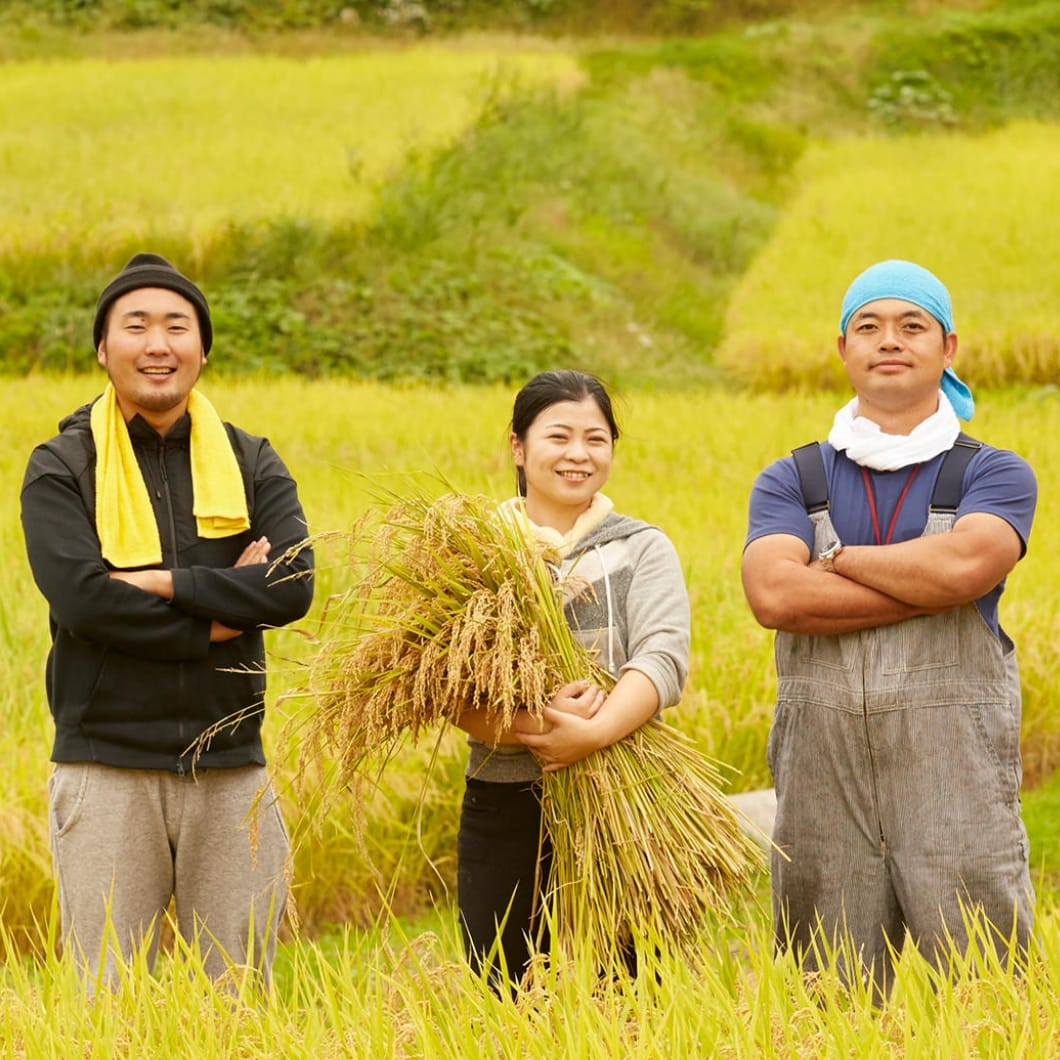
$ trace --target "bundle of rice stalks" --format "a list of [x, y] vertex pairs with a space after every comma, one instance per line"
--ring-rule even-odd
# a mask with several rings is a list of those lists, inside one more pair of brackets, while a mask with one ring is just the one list
[[449, 494], [435, 500], [420, 496], [396, 500], [382, 516], [371, 510], [349, 531], [350, 567], [361, 572], [355, 584], [328, 604], [322, 618], [321, 647], [309, 666], [309, 688], [317, 705], [305, 743], [308, 757], [322, 749], [338, 759], [338, 781], [355, 782], [367, 755], [388, 757], [407, 734], [413, 738], [440, 720], [455, 722], [463, 710], [480, 708], [507, 724], [521, 706], [539, 714], [574, 662], [576, 647], [569, 636], [550, 571], [511, 519], [500, 517], [495, 503], [485, 498]]
[[[370, 515], [350, 532], [350, 544], [368, 549], [351, 560], [363, 573], [349, 590], [328, 605], [322, 624], [322, 646], [310, 666], [311, 689], [318, 706], [310, 722], [305, 754], [334, 760], [341, 783], [355, 784], [370, 762], [387, 761], [401, 741], [440, 721], [454, 722], [465, 709], [479, 708], [505, 724], [521, 706], [538, 716], [560, 684], [586, 677], [608, 689], [615, 681], [573, 637], [564, 616], [563, 593], [541, 551], [515, 519], [487, 498], [450, 494], [434, 501], [422, 496], [398, 500], [381, 517]], [[721, 790], [717, 765], [700, 753], [686, 736], [655, 720], [619, 742], [543, 779], [543, 814], [554, 851], [549, 893], [557, 942], [580, 949], [587, 944], [602, 967], [610, 967], [629, 937], [661, 939], [690, 952], [703, 925], [725, 908], [732, 893], [747, 887], [762, 858], [757, 844], [745, 835]]]
[[560, 771], [544, 775], [543, 802], [545, 821], [553, 846], [551, 903], [561, 942], [568, 946], [579, 939], [604, 967], [621, 961], [631, 941], [661, 939], [690, 959], [702, 950], [702, 933], [707, 922], [728, 916], [732, 895], [748, 889], [755, 871], [763, 866], [760, 848], [739, 825], [734, 811], [723, 795], [720, 769], [683, 733], [655, 719], [620, 741]]

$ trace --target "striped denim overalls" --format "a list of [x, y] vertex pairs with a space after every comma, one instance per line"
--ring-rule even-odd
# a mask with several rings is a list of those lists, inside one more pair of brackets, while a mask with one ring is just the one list
[[[962, 950], [969, 944], [965, 918], [975, 909], [995, 926], [999, 953], [1006, 950], [1011, 935], [1025, 948], [1033, 923], [1033, 893], [1029, 875], [1027, 835], [1020, 816], [1020, 688], [1014, 649], [1006, 634], [996, 637], [972, 603], [944, 613], [842, 635], [808, 636], [777, 633], [775, 647], [779, 694], [767, 752], [778, 798], [772, 859], [774, 920], [779, 946], [796, 948], [812, 971], [826, 955], [814, 949], [818, 923], [828, 944], [845, 937], [853, 944], [862, 976], [872, 970], [877, 987], [887, 991], [893, 964], [887, 944], [899, 951], [906, 931], [924, 955], [941, 965], [947, 936]], [[815, 558], [837, 537], [827, 511], [813, 512]], [[923, 534], [943, 533], [952, 526], [955, 513], [931, 511]]]

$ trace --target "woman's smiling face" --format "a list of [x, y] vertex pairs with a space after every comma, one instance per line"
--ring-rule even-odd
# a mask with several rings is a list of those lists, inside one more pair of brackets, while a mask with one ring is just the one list
[[605, 484], [609, 475], [613, 452], [613, 440], [609, 423], [595, 400], [589, 396], [581, 401], [561, 401], [546, 407], [533, 421], [521, 440], [514, 432], [509, 439], [515, 465], [523, 469], [526, 482], [526, 512], [532, 521], [565, 532], [590, 505], [594, 496]]

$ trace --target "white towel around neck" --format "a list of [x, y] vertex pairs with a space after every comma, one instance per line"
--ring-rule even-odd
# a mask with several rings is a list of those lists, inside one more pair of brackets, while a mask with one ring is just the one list
[[857, 415], [858, 399], [854, 398], [837, 412], [828, 439], [833, 448], [846, 453], [847, 457], [859, 465], [880, 471], [890, 471], [927, 461], [952, 447], [960, 432], [960, 423], [948, 399], [940, 389], [938, 410], [922, 422], [908, 435], [894, 435], [883, 432], [877, 424], [866, 418]]

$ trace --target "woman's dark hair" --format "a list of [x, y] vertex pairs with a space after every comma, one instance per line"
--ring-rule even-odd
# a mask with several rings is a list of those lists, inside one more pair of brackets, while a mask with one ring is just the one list
[[[574, 370], [552, 370], [540, 373], [524, 385], [515, 398], [510, 429], [522, 442], [530, 427], [540, 414], [549, 407], [560, 402], [580, 402], [588, 398], [593, 399], [607, 422], [613, 443], [619, 439], [619, 429], [613, 413], [611, 399], [602, 383], [594, 376]], [[519, 496], [526, 496], [525, 470], [520, 466], [516, 471]]]

